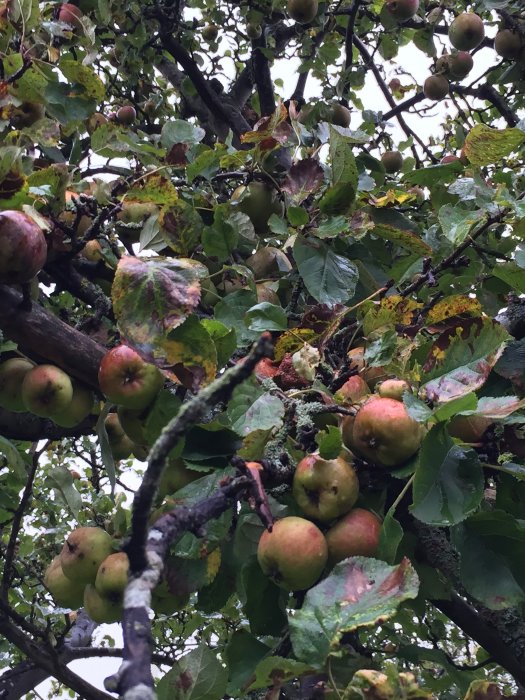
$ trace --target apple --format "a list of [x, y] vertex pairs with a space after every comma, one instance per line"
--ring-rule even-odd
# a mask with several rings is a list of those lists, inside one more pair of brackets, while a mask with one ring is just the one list
[[351, 465], [341, 457], [329, 460], [323, 459], [318, 453], [305, 456], [298, 464], [293, 479], [293, 495], [297, 503], [307, 516], [323, 522], [328, 522], [350, 511], [357, 499], [359, 492], [359, 482], [355, 471]]
[[94, 395], [92, 391], [75, 380], [72, 381], [73, 389], [73, 393], [72, 398], [66, 409], [52, 415], [51, 418], [59, 426], [70, 428], [77, 426], [92, 412], [94, 405]]
[[325, 537], [319, 528], [310, 521], [299, 517], [289, 516], [275, 522], [271, 532], [265, 529], [259, 541], [257, 555], [259, 563], [264, 574], [268, 576], [280, 587], [292, 591], [305, 590], [314, 585], [320, 576], [327, 562], [328, 551]]
[[62, 569], [66, 577], [78, 584], [94, 583], [100, 564], [113, 552], [112, 545], [112, 539], [106, 531], [98, 527], [81, 527], [74, 530], [68, 537], [61, 551], [60, 558]]
[[453, 154], [450, 154], [443, 156], [440, 161], [441, 164], [447, 164], [455, 162], [460, 162], [460, 158], [457, 156]]
[[103, 113], [96, 112], [90, 116], [86, 123], [86, 128], [89, 134], [91, 135], [101, 126], [108, 123], [108, 119]]
[[350, 556], [360, 556], [373, 557], [378, 549], [381, 526], [381, 521], [374, 513], [361, 508], [354, 508], [325, 533], [328, 549], [328, 562], [333, 565]]
[[390, 398], [374, 397], [360, 407], [350, 430], [343, 428], [343, 439], [345, 444], [349, 449], [373, 464], [385, 467], [395, 467], [401, 465], [417, 452], [421, 444], [425, 432], [423, 427], [411, 418], [402, 402]]
[[59, 21], [63, 22], [71, 26], [75, 29], [82, 29], [82, 23], [83, 13], [76, 5], [69, 3], [62, 3], [59, 8], [57, 17]]
[[251, 22], [246, 25], [246, 34], [250, 39], [255, 40], [261, 37], [262, 33], [262, 28], [260, 24]]
[[100, 565], [96, 575], [95, 583], [95, 587], [100, 595], [107, 597], [122, 596], [126, 587], [128, 582], [129, 562], [128, 555], [123, 552], [116, 552], [106, 557]]
[[398, 21], [405, 21], [411, 18], [416, 14], [419, 7], [419, 0], [386, 0], [386, 7], [391, 16]]
[[121, 620], [123, 609], [121, 596], [116, 596], [112, 597], [102, 596], [92, 584], [88, 584], [85, 588], [84, 593], [84, 608], [90, 618], [95, 622], [100, 624], [117, 622]]
[[284, 252], [280, 249], [270, 246], [266, 246], [260, 248], [252, 255], [246, 259], [246, 265], [253, 271], [255, 279], [274, 278], [279, 277], [289, 272], [292, 268], [292, 264]]
[[316, 17], [318, 10], [318, 0], [288, 0], [287, 5], [287, 11], [289, 16], [295, 21], [301, 24], [308, 24]]
[[284, 206], [274, 189], [270, 188], [264, 183], [257, 181], [253, 181], [246, 186], [240, 186], [235, 189], [231, 197], [231, 201], [235, 203], [238, 210], [247, 215], [250, 219], [254, 227], [255, 232], [260, 235], [267, 233], [268, 229], [268, 221], [272, 214], [282, 217], [284, 213]]
[[40, 271], [46, 262], [47, 254], [47, 244], [42, 230], [32, 218], [22, 212], [11, 210], [0, 212], [0, 283], [11, 284], [18, 284], [28, 282]]
[[449, 62], [449, 71], [451, 76], [460, 80], [464, 79], [470, 72], [474, 65], [473, 57], [466, 51], [461, 51], [450, 55]]
[[132, 453], [135, 444], [125, 433], [121, 425], [117, 413], [109, 413], [105, 420], [105, 427], [111, 452], [116, 461], [129, 458]]
[[185, 466], [184, 461], [180, 456], [175, 458], [169, 458], [160, 480], [158, 490], [159, 497], [163, 498], [174, 493], [190, 483], [204, 476], [203, 472], [189, 469]]
[[494, 50], [503, 58], [510, 60], [514, 60], [519, 58], [523, 51], [524, 46], [522, 37], [520, 33], [511, 29], [504, 29], [499, 31], [498, 31], [494, 39]]
[[380, 383], [377, 389], [378, 394], [383, 398], [389, 398], [403, 402], [403, 396], [405, 392], [411, 393], [411, 387], [409, 383], [402, 379], [392, 378], [394, 379], [388, 379]]
[[69, 375], [56, 366], [43, 364], [32, 368], [24, 377], [21, 389], [22, 400], [26, 409], [38, 416], [51, 418], [67, 409], [73, 399], [73, 387]]
[[218, 36], [219, 30], [219, 26], [214, 24], [209, 24], [204, 27], [202, 31], [202, 36], [205, 40], [210, 42], [216, 40]]
[[21, 389], [23, 380], [27, 373], [34, 368], [34, 364], [28, 360], [21, 358], [11, 358], [0, 364], [0, 406], [10, 411], [17, 412], [25, 412], [26, 410], [22, 397]]
[[116, 113], [116, 120], [119, 124], [129, 126], [133, 124], [136, 119], [136, 112], [135, 108], [131, 105], [126, 105], [119, 108]]
[[65, 576], [62, 569], [60, 556], [56, 556], [52, 561], [46, 570], [43, 581], [50, 592], [54, 601], [58, 606], [67, 608], [76, 609], [82, 606], [84, 594], [84, 588], [73, 582]]
[[117, 412], [121, 427], [127, 436], [135, 443], [141, 445], [147, 445], [147, 442], [145, 434], [145, 424], [148, 414], [148, 409], [144, 410], [135, 410], [119, 406]]
[[470, 12], [466, 12], [460, 14], [454, 19], [449, 28], [448, 36], [451, 43], [456, 49], [463, 51], [469, 51], [477, 47], [483, 41], [485, 34], [485, 30], [483, 21], [477, 14]]
[[392, 151], [387, 151], [381, 155], [381, 161], [385, 169], [385, 173], [393, 174], [398, 172], [401, 170], [403, 163], [403, 156], [399, 151], [396, 150]]
[[106, 353], [101, 362], [98, 376], [100, 388], [109, 401], [128, 408], [140, 410], [146, 408], [153, 400], [162, 387], [164, 380], [162, 373], [153, 365], [146, 362], [131, 347], [124, 345], [119, 345]]
[[432, 75], [427, 77], [424, 83], [423, 91], [426, 98], [436, 101], [442, 100], [449, 92], [449, 81], [442, 75]]
[[330, 107], [330, 115], [329, 120], [332, 124], [340, 126], [344, 128], [348, 128], [350, 124], [351, 116], [350, 110], [345, 106], [335, 101]]
[[352, 404], [357, 403], [370, 394], [370, 388], [364, 379], [358, 375], [354, 375], [347, 380], [334, 395], [334, 398], [338, 401], [344, 404]]

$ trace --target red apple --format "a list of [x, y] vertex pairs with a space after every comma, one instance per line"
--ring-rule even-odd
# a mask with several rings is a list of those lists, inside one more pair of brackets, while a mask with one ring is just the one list
[[76, 29], [81, 29], [82, 27], [83, 12], [77, 6], [71, 3], [63, 3], [60, 7], [58, 13], [58, 20], [67, 24]]
[[328, 552], [326, 541], [322, 533], [316, 525], [305, 519], [291, 516], [281, 519], [275, 523], [271, 532], [264, 531], [259, 542], [257, 556], [262, 570], [267, 575], [279, 586], [288, 590], [306, 590], [316, 583], [326, 565]]
[[344, 404], [353, 404], [358, 402], [370, 394], [370, 388], [364, 379], [358, 375], [354, 375], [347, 380], [334, 395], [334, 398]]
[[42, 268], [46, 262], [47, 252], [46, 240], [41, 229], [33, 219], [22, 212], [8, 210], [0, 213], [0, 283], [17, 284], [30, 281]]
[[296, 501], [307, 516], [323, 522], [332, 520], [350, 511], [357, 499], [359, 491], [359, 483], [354, 468], [342, 457], [330, 460], [323, 459], [319, 454], [310, 454], [301, 460], [297, 466], [293, 481], [293, 494]]
[[381, 523], [378, 517], [369, 511], [359, 508], [355, 508], [329, 529], [325, 536], [327, 541], [329, 562], [334, 564], [350, 556], [365, 556], [370, 557], [374, 556], [378, 548]]
[[119, 345], [108, 352], [102, 360], [99, 370], [99, 385], [108, 400], [124, 407], [140, 410], [146, 408], [153, 400], [162, 387], [164, 379], [162, 374], [155, 366], [144, 361], [131, 347], [124, 345]]

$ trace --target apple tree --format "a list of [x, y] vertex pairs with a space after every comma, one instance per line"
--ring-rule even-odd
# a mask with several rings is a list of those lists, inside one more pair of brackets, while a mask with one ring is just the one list
[[[111, 0], [78, 0], [73, 3], [3, 0], [0, 4], [0, 508], [2, 571], [0, 582], [0, 698], [41, 697], [40, 682], [49, 697], [220, 700], [224, 698], [486, 700], [525, 697], [525, 17], [520, 0], [240, 0]], [[75, 659], [121, 660], [102, 688], [67, 665]], [[109, 641], [120, 628], [123, 644]]]

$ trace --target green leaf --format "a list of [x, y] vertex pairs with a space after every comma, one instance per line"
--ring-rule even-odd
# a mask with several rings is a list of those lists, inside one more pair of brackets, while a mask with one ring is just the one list
[[299, 272], [308, 291], [318, 302], [332, 305], [350, 300], [354, 296], [358, 277], [358, 270], [353, 262], [333, 252], [331, 248], [319, 241], [308, 244], [298, 238], [293, 249], [294, 256]]
[[459, 173], [463, 171], [465, 166], [459, 161], [447, 164], [430, 166], [409, 172], [403, 176], [404, 181], [409, 184], [426, 186], [431, 187], [440, 183], [449, 182], [456, 179]]
[[267, 392], [258, 394], [253, 389], [254, 381], [246, 382], [235, 390], [234, 394], [228, 405], [227, 413], [232, 425], [232, 429], [240, 435], [244, 437], [256, 430], [266, 430], [281, 427], [284, 414], [284, 405], [280, 398]]
[[180, 352], [175, 339], [170, 340], [169, 333], [182, 324], [198, 304], [200, 297], [200, 278], [208, 275], [208, 270], [201, 263], [185, 259], [140, 258], [124, 255], [119, 261], [112, 288], [113, 309], [122, 335], [148, 361], [155, 361], [165, 366], [170, 366], [179, 361]]
[[499, 510], [475, 514], [461, 525], [452, 530], [452, 540], [460, 556], [460, 578], [468, 593], [491, 609], [498, 610], [514, 607], [525, 602], [525, 573], [523, 566], [525, 555], [525, 524], [511, 515]]
[[403, 396], [403, 402], [410, 416], [418, 422], [425, 423], [432, 415], [432, 410], [422, 401], [412, 394], [405, 392]]
[[99, 442], [101, 453], [102, 462], [106, 471], [110, 482], [112, 496], [114, 492], [116, 481], [116, 468], [115, 463], [109, 443], [107, 432], [105, 426], [105, 420], [109, 413], [113, 405], [106, 403], [98, 418], [96, 425], [96, 430]]
[[235, 351], [237, 346], [235, 329], [229, 328], [219, 321], [215, 319], [203, 319], [201, 323], [212, 339], [215, 345], [217, 356], [217, 366], [220, 368], [224, 367]]
[[396, 330], [389, 330], [382, 334], [380, 338], [370, 343], [366, 349], [364, 356], [366, 363], [371, 366], [381, 366], [389, 363], [393, 358], [397, 345], [398, 338]]
[[333, 216], [345, 214], [349, 211], [355, 199], [357, 190], [351, 185], [353, 183], [341, 182], [329, 188], [328, 188], [319, 203], [319, 207], [322, 213], [328, 216]]
[[161, 132], [161, 143], [164, 148], [169, 149], [175, 144], [182, 143], [190, 145], [194, 145], [200, 142], [205, 137], [205, 132], [202, 128], [184, 120], [174, 119], [165, 122]]
[[271, 687], [279, 683], [285, 683], [314, 670], [311, 666], [290, 658], [285, 658], [278, 656], [271, 656], [259, 662], [255, 670], [255, 681], [249, 686], [248, 690], [252, 691], [260, 688]]
[[455, 445], [444, 424], [440, 424], [432, 428], [424, 439], [418, 454], [416, 471], [413, 486], [413, 502], [411, 509], [413, 515], [425, 523], [442, 526], [458, 524], [475, 511], [483, 498], [484, 479], [483, 470], [477, 454], [474, 450]]
[[438, 406], [435, 410], [433, 416], [438, 422], [445, 421], [452, 417], [465, 411], [468, 412], [472, 411], [476, 412], [478, 405], [478, 399], [474, 393], [469, 393], [449, 401], [442, 406]]
[[246, 322], [250, 330], [255, 331], [264, 331], [268, 330], [275, 331], [282, 331], [287, 329], [288, 325], [288, 317], [283, 308], [268, 302], [262, 302], [255, 305], [248, 310], [246, 314]]
[[[170, 365], [181, 365], [186, 376], [183, 383], [195, 391], [202, 383], [207, 384], [215, 378], [217, 370], [217, 354], [215, 346], [210, 335], [197, 316], [191, 315], [182, 324], [171, 331], [162, 345], [162, 349], [166, 352], [166, 357]], [[186, 375], [191, 374], [191, 378]]]
[[[158, 394], [152, 406], [148, 408], [147, 415], [144, 425], [144, 433], [148, 444], [153, 444], [160, 435], [161, 431], [170, 420], [177, 415], [181, 405], [181, 400], [167, 389], [162, 389]], [[175, 457], [176, 448], [170, 454]], [[179, 443], [180, 447], [178, 454], [182, 449], [182, 443]]]
[[47, 480], [50, 486], [58, 492], [76, 520], [78, 520], [83, 507], [81, 496], [75, 487], [73, 478], [69, 470], [65, 466], [61, 465], [49, 471], [47, 475]]
[[391, 564], [395, 562], [399, 545], [403, 537], [404, 532], [402, 527], [398, 521], [394, 518], [394, 512], [390, 509], [384, 518], [380, 532], [379, 546], [376, 555], [377, 558], [385, 561]]
[[525, 274], [523, 268], [513, 263], [505, 263], [503, 264], [499, 263], [492, 268], [491, 273], [496, 277], [507, 283], [513, 292], [525, 293]]
[[337, 458], [341, 452], [343, 446], [341, 430], [338, 426], [334, 426], [328, 425], [325, 431], [320, 431], [316, 434], [315, 439], [319, 449], [319, 453], [322, 458], [329, 460]]
[[303, 226], [307, 224], [309, 220], [308, 214], [306, 210], [300, 207], [288, 207], [287, 212], [287, 216], [288, 220], [292, 226], [297, 227]]
[[214, 149], [208, 148], [200, 153], [186, 168], [187, 181], [191, 182], [198, 176], [203, 177], [209, 180], [217, 173], [220, 167], [220, 162], [226, 151], [226, 146], [223, 144], [215, 144]]
[[376, 559], [364, 557], [351, 557], [337, 564], [329, 576], [307, 592], [302, 608], [289, 612], [289, 623], [292, 646], [297, 659], [318, 668], [323, 665], [328, 655], [338, 651], [341, 638], [345, 632], [352, 632], [362, 627], [374, 627], [392, 617], [401, 603], [417, 596], [419, 582], [416, 574], [408, 559], [404, 558], [399, 565], [392, 567]]
[[484, 124], [478, 124], [471, 129], [466, 138], [464, 147], [465, 153], [471, 163], [475, 165], [482, 166], [493, 164], [498, 162], [518, 149], [525, 141], [525, 133], [518, 128], [494, 129]]
[[214, 308], [215, 319], [221, 322], [226, 326], [235, 330], [239, 345], [246, 345], [255, 339], [259, 333], [249, 329], [245, 323], [246, 312], [257, 303], [256, 295], [254, 291], [247, 289], [241, 289], [225, 296], [222, 300], [218, 302]]
[[426, 256], [430, 255], [432, 251], [429, 245], [422, 240], [419, 235], [412, 231], [408, 230], [403, 230], [394, 226], [383, 223], [377, 223], [371, 232], [374, 235], [389, 241], [419, 255]]
[[157, 688], [157, 694], [158, 700], [221, 700], [226, 691], [227, 683], [227, 670], [219, 660], [215, 651], [203, 643], [199, 647], [184, 655], [159, 682]]
[[227, 663], [229, 680], [228, 681], [227, 692], [229, 695], [238, 696], [240, 692], [245, 686], [252, 685], [250, 682], [253, 677], [253, 670], [259, 663], [272, 649], [261, 642], [246, 630], [241, 629], [234, 632], [229, 641], [224, 651], [225, 659]]
[[358, 174], [356, 162], [351, 145], [346, 138], [330, 125], [329, 130], [329, 140], [330, 144], [329, 149], [332, 172], [332, 185], [343, 184], [348, 184], [354, 192], [357, 191]]
[[21, 453], [17, 449], [15, 445], [5, 437], [0, 435], [0, 454], [4, 455], [9, 469], [21, 480], [25, 482], [27, 478], [27, 466]]
[[105, 98], [105, 86], [92, 67], [83, 64], [73, 60], [68, 59], [60, 61], [59, 66], [60, 70], [67, 79], [72, 83], [76, 83], [82, 86], [87, 97], [100, 101]]
[[438, 214], [439, 221], [443, 232], [445, 236], [453, 245], [457, 245], [463, 242], [470, 232], [473, 226], [486, 216], [482, 210], [472, 211], [459, 206], [455, 206], [447, 204], [441, 207]]
[[248, 563], [243, 566], [241, 573], [242, 584], [244, 591], [245, 601], [243, 607], [249, 622], [251, 631], [254, 635], [263, 636], [280, 636], [286, 628], [285, 603], [288, 597], [287, 593], [275, 585], [268, 577], [263, 574], [256, 557], [252, 557]]

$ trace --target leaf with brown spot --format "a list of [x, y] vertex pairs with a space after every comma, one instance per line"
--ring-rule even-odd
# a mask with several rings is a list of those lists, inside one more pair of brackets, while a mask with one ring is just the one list
[[336, 565], [331, 574], [308, 592], [302, 608], [289, 614], [289, 622], [292, 645], [297, 659], [320, 668], [330, 653], [337, 652], [342, 635], [363, 627], [375, 626], [391, 618], [404, 600], [416, 598], [419, 586], [418, 577], [408, 559], [404, 558], [398, 566], [390, 566], [376, 559], [364, 557], [351, 557]]

